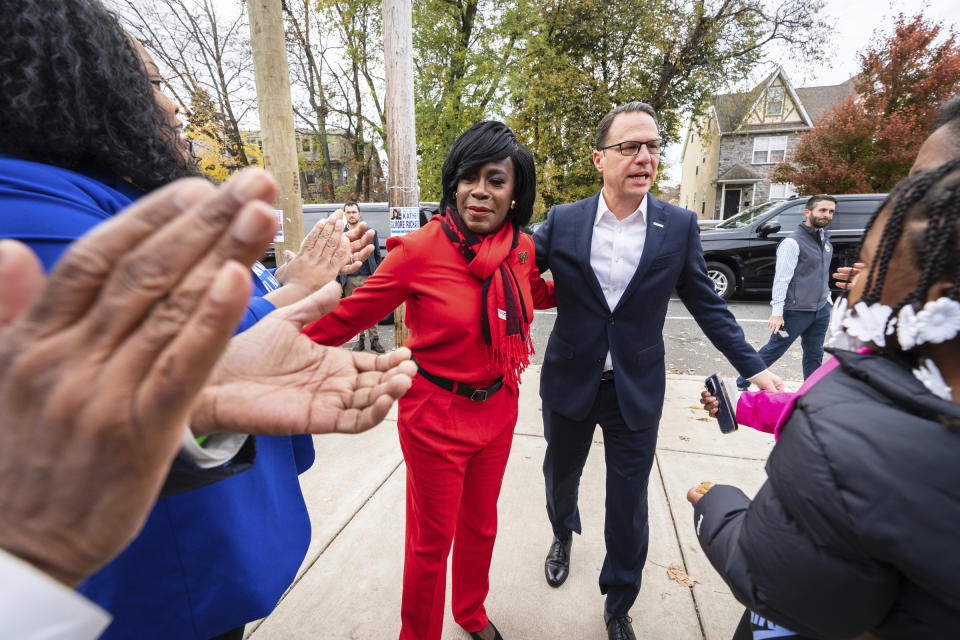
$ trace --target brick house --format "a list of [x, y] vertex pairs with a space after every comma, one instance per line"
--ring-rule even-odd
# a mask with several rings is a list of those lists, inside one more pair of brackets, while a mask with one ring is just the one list
[[790, 183], [773, 183], [771, 174], [775, 166], [789, 156], [797, 142], [799, 134], [810, 129], [823, 114], [854, 92], [853, 79], [831, 86], [794, 88], [783, 69], [779, 67], [749, 92], [713, 96], [711, 106], [700, 119], [691, 122], [682, 153], [682, 175], [680, 193], [680, 206], [693, 210], [702, 219], [728, 218], [750, 205], [788, 198], [796, 192]]

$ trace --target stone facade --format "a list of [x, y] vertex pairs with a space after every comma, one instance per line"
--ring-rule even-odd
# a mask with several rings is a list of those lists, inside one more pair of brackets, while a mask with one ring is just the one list
[[[727, 188], [743, 188], [741, 209], [746, 206], [765, 202], [769, 199], [770, 185], [772, 181], [772, 172], [778, 162], [763, 164], [753, 164], [754, 139], [760, 135], [787, 136], [786, 158], [790, 157], [799, 139], [800, 130], [789, 132], [780, 132], [756, 134], [730, 135], [722, 136], [720, 140], [719, 162], [717, 174], [721, 176], [727, 171], [738, 164], [748, 167], [764, 179], [753, 184], [728, 184]], [[723, 185], [717, 183], [714, 212], [716, 219], [721, 217]]]

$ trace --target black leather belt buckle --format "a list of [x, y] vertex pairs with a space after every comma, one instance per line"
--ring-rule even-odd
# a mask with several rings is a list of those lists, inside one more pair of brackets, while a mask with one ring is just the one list
[[487, 389], [474, 389], [468, 399], [475, 401], [485, 401], [489, 398]]
[[614, 374], [613, 370], [604, 370], [601, 375], [601, 381], [614, 381]]

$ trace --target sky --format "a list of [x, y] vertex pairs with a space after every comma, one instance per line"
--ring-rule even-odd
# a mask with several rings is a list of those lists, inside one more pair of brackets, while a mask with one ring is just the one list
[[[830, 64], [813, 67], [800, 65], [785, 55], [779, 59], [775, 52], [771, 56], [772, 62], [780, 64], [795, 87], [808, 86], [823, 86], [840, 84], [858, 72], [859, 68], [857, 53], [866, 48], [878, 28], [887, 33], [891, 31], [894, 17], [902, 12], [909, 16], [914, 14], [922, 7], [926, 18], [936, 20], [960, 32], [960, 0], [929, 0], [923, 4], [909, 0], [827, 0], [823, 14], [826, 21], [836, 26], [833, 38], [823, 44], [831, 52], [828, 57]], [[664, 185], [674, 186], [680, 183], [682, 143], [677, 143], [669, 146], [663, 159], [667, 165]], [[763, 72], [758, 74], [758, 80], [771, 71], [773, 67], [765, 67]], [[679, 139], [683, 140], [686, 134], [685, 129]]]

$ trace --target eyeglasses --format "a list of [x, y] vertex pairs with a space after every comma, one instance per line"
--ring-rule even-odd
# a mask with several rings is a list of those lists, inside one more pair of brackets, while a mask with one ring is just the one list
[[639, 154], [643, 146], [646, 146], [649, 154], [653, 156], [657, 156], [661, 154], [663, 143], [663, 139], [654, 139], [646, 141], [626, 141], [606, 146], [598, 149], [602, 151], [616, 147], [618, 148], [621, 155], [626, 156], [635, 156]]

